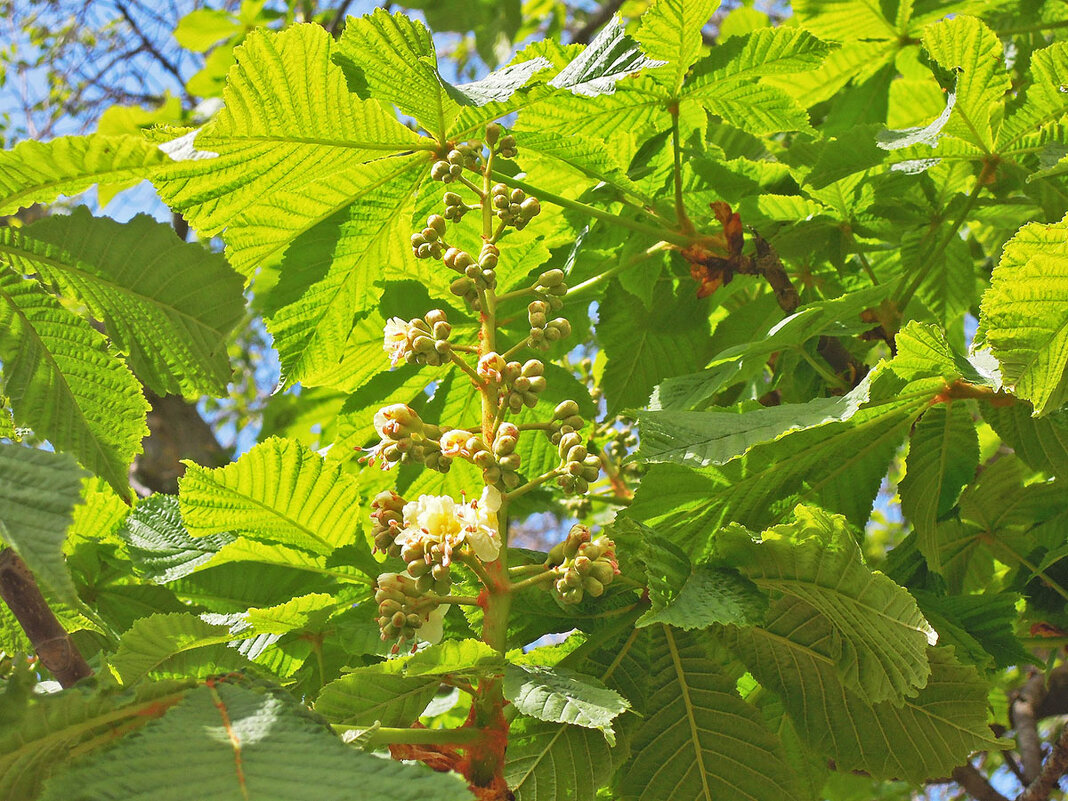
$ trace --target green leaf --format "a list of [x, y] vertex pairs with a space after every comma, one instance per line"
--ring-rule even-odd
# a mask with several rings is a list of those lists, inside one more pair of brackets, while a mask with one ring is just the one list
[[926, 27], [923, 32], [923, 44], [933, 60], [943, 67], [957, 74], [956, 102], [943, 133], [955, 136], [991, 152], [994, 144], [993, 122], [995, 109], [999, 108], [1010, 87], [1010, 78], [1003, 68], [1002, 47], [996, 35], [980, 20], [974, 17], [960, 15]]
[[618, 82], [624, 78], [643, 70], [662, 66], [664, 62], [647, 57], [624, 32], [624, 24], [614, 15], [601, 29], [590, 43], [549, 82], [550, 87], [565, 89], [576, 95], [591, 97], [614, 93]]
[[407, 677], [390, 673], [375, 666], [357, 669], [324, 686], [315, 702], [315, 710], [332, 722], [355, 726], [369, 726], [379, 722], [385, 727], [407, 727], [417, 720], [437, 692], [440, 682], [437, 678]]
[[924, 685], [930, 672], [926, 648], [937, 643], [937, 635], [926, 622], [909, 593], [886, 576], [869, 570], [845, 520], [815, 508], [797, 507], [796, 522], [765, 531], [756, 543], [745, 530], [729, 529], [720, 532], [715, 541], [718, 556], [754, 581], [760, 588], [802, 601], [809, 617], [826, 619], [833, 636], [827, 647], [842, 683], [870, 703], [885, 701], [897, 702]]
[[183, 526], [177, 497], [161, 494], [155, 494], [140, 502], [128, 516], [118, 534], [127, 544], [127, 549], [136, 571], [146, 579], [155, 583], [165, 583], [184, 577], [211, 560], [222, 547], [234, 541], [234, 537], [226, 532], [194, 538], [190, 536]]
[[686, 287], [679, 296], [674, 295], [670, 282], [660, 282], [655, 289], [650, 309], [638, 298], [613, 285], [601, 305], [598, 334], [607, 358], [602, 383], [610, 415], [630, 406], [644, 406], [654, 386], [666, 377], [691, 372], [702, 364], [708, 352], [708, 322], [703, 303]]
[[846, 395], [830, 398], [817, 398], [802, 404], [786, 404], [738, 413], [720, 409], [704, 412], [682, 411], [641, 411], [636, 414], [642, 440], [635, 457], [643, 462], [658, 463], [668, 462], [696, 467], [705, 467], [711, 464], [723, 464], [745, 453], [756, 444], [773, 441], [792, 432], [850, 419], [868, 399], [869, 386], [866, 380]]
[[928, 650], [931, 673], [922, 690], [898, 703], [869, 704], [840, 681], [833, 652], [835, 636], [827, 620], [812, 617], [808, 605], [794, 598], [784, 598], [772, 606], [765, 627], [727, 631], [727, 635], [737, 655], [744, 660], [761, 684], [779, 694], [801, 738], [810, 749], [835, 761], [838, 771], [861, 770], [878, 779], [903, 779], [915, 783], [948, 774], [974, 751], [1003, 747], [991, 734], [987, 722], [987, 685], [972, 667], [960, 665], [949, 650], [938, 648]]
[[1068, 111], [1068, 98], [1063, 90], [1068, 80], [1068, 43], [1056, 42], [1048, 47], [1036, 51], [1031, 54], [1029, 75], [1031, 82], [1025, 91], [1024, 101], [1005, 122], [999, 133], [999, 149], [1006, 150], [1027, 135], [1037, 133], [1062, 120]]
[[361, 524], [359, 497], [355, 479], [336, 465], [328, 466], [320, 456], [294, 441], [271, 438], [255, 446], [235, 463], [216, 469], [207, 469], [189, 462], [180, 483], [181, 514], [188, 530], [194, 537], [228, 531], [256, 541], [268, 541], [296, 547], [318, 554], [328, 554], [339, 547], [361, 542], [355, 535]]
[[391, 15], [383, 9], [376, 9], [372, 14], [349, 20], [337, 48], [336, 61], [344, 68], [351, 85], [358, 86], [383, 103], [396, 105], [401, 112], [413, 117], [434, 136], [443, 139], [446, 130], [459, 112], [459, 106], [448, 94], [436, 66], [436, 53], [430, 33], [422, 23], [398, 12]]
[[174, 31], [173, 36], [182, 47], [193, 52], [204, 53], [223, 40], [229, 39], [243, 30], [239, 21], [227, 11], [212, 9], [197, 9], [183, 16]]
[[35, 576], [63, 601], [70, 604], [76, 603], [77, 595], [64, 559], [63, 548], [76, 506], [82, 503], [82, 481], [87, 475], [69, 455], [0, 443], [0, 539], [20, 556]]
[[623, 798], [646, 800], [660, 799], [713, 801], [720, 798], [799, 799], [796, 776], [786, 760], [781, 742], [763, 725], [758, 711], [738, 696], [734, 682], [716, 663], [709, 659], [697, 638], [665, 626], [656, 628], [649, 677], [653, 688], [648, 712], [632, 742], [632, 758], [622, 783]]
[[59, 693], [39, 693], [32, 691], [37, 678], [22, 674], [17, 674], [5, 682], [4, 693], [0, 698], [0, 718], [5, 722], [0, 731], [0, 799], [37, 799], [43, 782], [62, 769], [72, 750], [77, 749], [93, 758], [116, 737], [140, 727], [163, 714], [184, 695], [190, 683], [167, 682], [142, 684], [133, 691], [121, 691], [114, 687], [98, 688], [89, 681]]
[[[310, 787], [318, 801], [349, 801], [355, 794], [399, 801], [461, 801], [472, 797], [459, 777], [430, 771], [422, 766], [404, 765], [356, 751], [343, 744], [317, 717], [281, 690], [265, 690], [221, 683], [193, 690], [165, 716], [91, 761], [81, 761], [49, 782], [41, 801], [168, 801], [188, 798], [188, 789], [194, 786], [201, 801], [228, 801], [235, 798], [262, 798], [274, 801], [307, 801]], [[136, 763], [138, 770], [126, 769]]]
[[523, 718], [519, 718], [511, 724], [504, 774], [506, 781], [515, 794], [517, 801], [570, 801], [596, 797], [597, 791], [611, 776], [613, 765], [611, 753], [604, 737], [598, 732], [576, 726], [560, 725]]
[[465, 105], [483, 106], [492, 102], [502, 103], [506, 101], [537, 73], [552, 67], [552, 63], [547, 59], [540, 57], [511, 64], [491, 73], [481, 80], [460, 85], [445, 84], [445, 89], [452, 98]]
[[250, 608], [245, 616], [249, 629], [241, 629], [242, 636], [249, 636], [266, 634], [280, 635], [295, 631], [317, 633], [323, 631], [323, 626], [327, 618], [340, 607], [350, 605], [344, 601], [339, 602], [334, 596], [324, 593], [310, 593], [281, 604], [266, 608]]
[[787, 131], [812, 131], [807, 112], [796, 101], [783, 91], [769, 85], [726, 82], [722, 84], [710, 84], [701, 94], [699, 99], [704, 108], [720, 117], [726, 122], [740, 129], [756, 135], [772, 134]]
[[359, 167], [364, 163], [419, 146], [425, 140], [401, 124], [374, 100], [363, 100], [348, 89], [342, 69], [330, 60], [336, 47], [326, 29], [316, 24], [301, 24], [275, 34], [253, 29], [236, 52], [237, 66], [230, 71], [224, 97], [225, 107], [207, 125], [164, 146], [175, 161], [160, 169], [153, 179], [162, 198], [204, 235], [224, 234], [232, 266], [248, 277], [260, 263], [276, 258], [293, 240], [333, 214], [350, 207], [363, 179]]
[[666, 582], [661, 582], [658, 592], [650, 585], [650, 598], [652, 606], [636, 623], [636, 627], [664, 624], [685, 630], [704, 629], [717, 624], [743, 626], [754, 625], [762, 622], [767, 606], [767, 597], [753, 583], [734, 570], [698, 564], [689, 575], [684, 575], [677, 589]]
[[629, 708], [629, 701], [594, 678], [565, 668], [552, 668], [536, 665], [513, 665], [506, 666], [503, 685], [505, 698], [522, 714], [547, 722], [574, 725], [600, 730], [610, 745], [615, 745], [615, 734], [611, 721]]
[[1055, 224], [1029, 224], [1022, 227], [1004, 247], [1001, 258], [991, 277], [991, 284], [981, 300], [980, 330], [1000, 363], [1005, 383], [1018, 396], [1032, 402], [1035, 416], [1042, 416], [1062, 406], [1068, 398], [1068, 260], [1064, 246], [1068, 223], [1068, 217]]
[[457, 673], [481, 672], [499, 670], [502, 665], [501, 657], [494, 649], [482, 641], [473, 639], [447, 640], [422, 650], [405, 660], [394, 660], [395, 664], [402, 667], [406, 676], [430, 676]]
[[87, 209], [78, 206], [70, 216], [51, 216], [25, 228], [0, 230], [0, 259], [24, 275], [36, 274], [83, 301], [91, 315], [102, 321], [116, 348], [126, 354], [131, 368], [156, 394], [183, 393], [191, 397], [203, 393], [224, 394], [231, 372], [226, 346], [231, 331], [244, 315], [243, 283], [220, 256], [197, 244], [184, 244], [170, 227], [141, 214], [126, 223], [91, 216]]
[[642, 16], [636, 38], [650, 57], [667, 64], [652, 76], [677, 97], [687, 73], [700, 56], [703, 46], [701, 31], [719, 6], [719, 0], [657, 0]]
[[239, 636], [232, 633], [230, 626], [210, 623], [191, 613], [156, 614], [137, 620], [131, 629], [124, 633], [110, 664], [125, 686], [134, 685], [149, 675], [161, 677], [207, 676], [228, 670], [248, 667], [248, 660], [228, 644]]
[[1033, 418], [1031, 405], [1021, 402], [1006, 406], [987, 404], [982, 409], [983, 418], [1029, 467], [1055, 476], [1062, 480], [1068, 480], [1068, 413], [1062, 411], [1053, 413], [1041, 418]]
[[144, 418], [148, 408], [139, 384], [123, 363], [108, 352], [105, 339], [80, 317], [66, 309], [38, 283], [0, 267], [0, 359], [4, 367], [3, 392], [8, 395], [18, 424], [32, 428], [37, 435], [48, 440], [58, 449], [70, 452], [82, 465], [106, 479], [122, 496], [128, 493], [127, 471], [134, 455], [140, 451], [141, 441], [148, 433]]
[[877, 145], [884, 150], [896, 150], [921, 144], [935, 147], [938, 143], [943, 129], [950, 118], [956, 102], [956, 92], [948, 92], [945, 107], [941, 114], [926, 126], [909, 128], [902, 130], [884, 130], [877, 135]]
[[[979, 444], [975, 425], [970, 411], [965, 403], [951, 403], [935, 405], [923, 415], [913, 428], [906, 466], [906, 474], [899, 485], [902, 512], [912, 525], [921, 543], [934, 536], [937, 521], [947, 515], [954, 506], [964, 486], [974, 478], [979, 462]], [[939, 571], [939, 565], [931, 564], [932, 569]]]
[[822, 41], [803, 29], [790, 27], [769, 28], [765, 27], [731, 39], [714, 47], [708, 57], [701, 61], [692, 80], [686, 86], [686, 96], [700, 96], [714, 84], [729, 80], [746, 80], [774, 74], [791, 74], [816, 69], [836, 46]]
[[167, 160], [159, 148], [139, 136], [113, 136], [91, 135], [83, 136], [58, 137], [48, 142], [29, 140], [20, 143], [14, 148], [0, 153], [0, 215], [6, 215], [36, 203], [50, 203], [61, 195], [72, 195], [82, 192], [94, 184], [118, 184], [138, 181], [147, 178], [156, 167]]

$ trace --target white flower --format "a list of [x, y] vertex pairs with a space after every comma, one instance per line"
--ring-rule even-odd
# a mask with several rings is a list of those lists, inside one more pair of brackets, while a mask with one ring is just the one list
[[422, 422], [416, 412], [405, 404], [393, 404], [376, 411], [373, 420], [375, 430], [383, 440], [398, 439], [422, 428]]
[[405, 357], [410, 350], [408, 334], [408, 324], [400, 318], [394, 317], [387, 321], [384, 330], [384, 337], [383, 348], [389, 355], [392, 365], [397, 366], [405, 361]]
[[439, 444], [443, 455], [452, 458], [459, 456], [469, 456], [470, 454], [466, 450], [465, 446], [468, 439], [472, 436], [470, 432], [460, 429], [453, 429], [444, 433], [440, 439]]
[[418, 500], [407, 503], [403, 510], [404, 529], [395, 540], [402, 547], [411, 542], [439, 543], [445, 545], [446, 557], [443, 563], [448, 564], [452, 551], [462, 546], [466, 542], [477, 557], [485, 561], [494, 561], [500, 552], [500, 541], [497, 524], [496, 512], [500, 504], [500, 494], [496, 489], [487, 487], [480, 499], [467, 504], [459, 504], [450, 496], [420, 496]]
[[479, 359], [477, 366], [477, 375], [485, 380], [500, 384], [502, 378], [500, 370], [503, 370], [506, 364], [504, 358], [495, 352], [488, 352]]
[[416, 637], [432, 645], [438, 643], [442, 639], [443, 633], [443, 620], [449, 608], [450, 604], [440, 604], [428, 613], [426, 621], [423, 624], [416, 632]]

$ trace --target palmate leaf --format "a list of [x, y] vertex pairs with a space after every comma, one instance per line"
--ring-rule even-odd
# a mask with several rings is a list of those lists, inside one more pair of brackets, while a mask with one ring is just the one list
[[960, 15], [927, 27], [923, 33], [923, 44], [932, 59], [944, 68], [957, 74], [956, 104], [943, 131], [989, 151], [994, 145], [993, 113], [1000, 105], [1003, 97], [1010, 87], [1010, 78], [1003, 68], [1001, 44], [996, 35], [978, 18]]
[[33, 692], [34, 677], [18, 675], [5, 682], [5, 692], [0, 698], [0, 717], [5, 723], [0, 729], [0, 798], [4, 801], [37, 798], [43, 783], [62, 768], [72, 749], [77, 748], [92, 756], [112, 742], [109, 732], [126, 732], [137, 728], [162, 715], [183, 697], [192, 682], [143, 683], [133, 691], [118, 691], [113, 687], [101, 690], [86, 683], [60, 693], [42, 694]]
[[835, 670], [833, 631], [825, 618], [812, 615], [805, 602], [786, 597], [772, 606], [765, 627], [727, 631], [725, 637], [761, 684], [778, 693], [801, 738], [809, 748], [835, 761], [838, 770], [863, 770], [876, 779], [903, 779], [916, 783], [935, 776], [945, 776], [973, 751], [1000, 748], [1003, 744], [993, 738], [987, 725], [987, 683], [980, 679], [975, 669], [958, 664], [949, 649], [935, 648], [927, 650], [931, 673], [923, 689], [899, 705], [889, 702], [871, 705], [841, 683]]
[[3, 363], [4, 393], [8, 396], [18, 424], [32, 428], [37, 435], [50, 441], [58, 449], [71, 453], [85, 467], [107, 480], [122, 496], [128, 493], [127, 470], [134, 455], [139, 452], [142, 438], [149, 433], [144, 421], [148, 407], [138, 382], [121, 361], [108, 352], [105, 339], [82, 318], [67, 310], [35, 281], [25, 279], [0, 266], [0, 359]]
[[782, 745], [760, 720], [760, 713], [737, 695], [735, 681], [708, 657], [696, 636], [663, 626], [655, 628], [649, 679], [653, 685], [649, 709], [632, 742], [632, 757], [621, 785], [623, 798], [645, 801], [668, 798], [683, 801], [714, 801], [721, 798], [798, 799], [797, 779], [785, 758]]
[[[935, 405], [921, 417], [912, 431], [905, 475], [899, 485], [902, 511], [913, 527], [921, 541], [933, 535], [937, 521], [951, 510], [964, 486], [973, 479], [979, 460], [979, 448], [977, 432], [969, 409], [963, 402]], [[937, 571], [938, 565], [931, 565]]]
[[262, 262], [276, 257], [292, 240], [336, 212], [351, 206], [359, 177], [352, 172], [363, 163], [395, 153], [429, 147], [429, 142], [404, 126], [374, 100], [363, 100], [349, 89], [342, 69], [331, 60], [336, 46], [325, 29], [315, 24], [295, 25], [277, 34], [253, 30], [236, 52], [237, 66], [230, 71], [224, 96], [225, 108], [206, 126], [166, 146], [173, 157], [182, 159], [160, 169], [153, 179], [162, 197], [201, 233], [214, 234], [224, 230], [232, 266], [247, 277]]
[[869, 703], [888, 701], [899, 703], [901, 698], [923, 686], [930, 672], [925, 648], [936, 643], [938, 637], [926, 622], [909, 593], [886, 576], [868, 569], [853, 534], [843, 519], [814, 508], [798, 507], [795, 522], [764, 531], [758, 543], [746, 531], [735, 528], [719, 531], [714, 541], [718, 556], [764, 589], [803, 601], [811, 614], [825, 618], [834, 634], [826, 649], [835, 662], [841, 681]]
[[643, 14], [636, 37], [650, 57], [666, 62], [666, 66], [653, 73], [653, 78], [677, 95], [690, 68], [699, 57], [703, 46], [701, 30], [719, 6], [719, 0], [657, 0], [649, 10]]
[[65, 562], [62, 549], [72, 520], [75, 507], [82, 502], [82, 481], [86, 474], [69, 455], [0, 443], [0, 541], [9, 546], [20, 556], [39, 581], [46, 585], [59, 599], [67, 603], [76, 603], [77, 595]]
[[1032, 468], [1051, 474], [1068, 482], [1068, 412], [1056, 412], [1041, 418], [1033, 418], [1030, 405], [1022, 402], [1006, 406], [985, 405], [982, 410], [983, 418], [1014, 451], [1016, 455]]
[[189, 532], [195, 536], [227, 531], [253, 540], [278, 543], [325, 555], [344, 545], [363, 545], [356, 535], [361, 521], [359, 497], [355, 479], [337, 466], [327, 466], [320, 456], [294, 441], [270, 438], [252, 448], [235, 463], [216, 469], [207, 469], [189, 462], [180, 483], [181, 516]]
[[999, 150], [1007, 149], [1024, 137], [1042, 130], [1063, 119], [1068, 112], [1068, 97], [1062, 89], [1068, 82], [1068, 43], [1058, 42], [1046, 48], [1036, 51], [1031, 55], [1030, 72], [1031, 83], [1026, 90], [1024, 102], [1006, 121], [999, 132]]
[[192, 396], [201, 393], [224, 394], [231, 373], [226, 349], [227, 337], [243, 314], [242, 280], [221, 257], [196, 244], [186, 244], [176, 237], [172, 228], [141, 214], [122, 224], [107, 218], [95, 218], [82, 206], [68, 216], [52, 216], [25, 228], [0, 230], [0, 259], [22, 274], [37, 274], [83, 301], [92, 315], [103, 322], [115, 347], [126, 354], [131, 368], [156, 394], [183, 393]]
[[[267, 690], [217, 683], [191, 691], [166, 715], [93, 760], [78, 762], [48, 783], [42, 801], [164, 801], [188, 798], [188, 787], [196, 787], [196, 796], [204, 801], [229, 801], [238, 797], [274, 801], [307, 801], [310, 787], [319, 801], [350, 801], [354, 798], [389, 798], [398, 801], [461, 801], [472, 797], [459, 777], [379, 758], [348, 748], [313, 714], [281, 690]], [[124, 768], [136, 763], [137, 771]]]
[[95, 183], [106, 184], [134, 182], [147, 178], [153, 169], [167, 159], [161, 151], [140, 136], [106, 136], [98, 135], [59, 137], [48, 142], [24, 141], [11, 150], [0, 152], [0, 215], [7, 215], [34, 203], [51, 203], [61, 194], [70, 195], [82, 192]]
[[236, 649], [227, 644], [243, 635], [233, 634], [229, 625], [210, 623], [192, 613], [167, 613], [160, 613], [139, 619], [120, 639], [118, 647], [110, 661], [113, 669], [125, 686], [133, 686], [150, 674], [158, 678], [191, 677], [203, 677], [229, 670], [248, 669], [249, 661]]
[[600, 730], [610, 745], [615, 745], [615, 734], [611, 721], [629, 708], [629, 702], [616, 692], [592, 677], [560, 667], [552, 668], [536, 665], [513, 665], [506, 666], [504, 677], [504, 696], [520, 713], [543, 721], [573, 725]]
[[991, 277], [991, 284], [981, 301], [980, 330], [1000, 363], [1005, 383], [1018, 396], [1032, 402], [1035, 416], [1042, 416], [1062, 406], [1068, 398], [1068, 251], [1068, 217], [1053, 225], [1031, 224], [1023, 226], [1004, 247], [1001, 258]]
[[687, 94], [701, 93], [704, 88], [721, 81], [749, 79], [774, 74], [792, 74], [818, 68], [835, 46], [822, 41], [806, 31], [799, 28], [782, 27], [758, 29], [746, 35], [734, 37], [712, 49], [711, 53], [698, 64], [693, 78], [687, 88]]

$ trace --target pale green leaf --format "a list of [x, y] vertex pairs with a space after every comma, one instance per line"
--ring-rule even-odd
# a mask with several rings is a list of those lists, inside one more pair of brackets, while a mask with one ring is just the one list
[[336, 465], [328, 466], [319, 455], [293, 441], [270, 438], [254, 447], [236, 462], [221, 468], [209, 469], [190, 463], [180, 482], [181, 519], [194, 537], [227, 531], [253, 540], [279, 543], [326, 555], [341, 546], [361, 543], [356, 534], [361, 524], [359, 497], [355, 479]]
[[325, 593], [311, 593], [294, 598], [284, 603], [270, 607], [249, 609], [245, 617], [249, 629], [241, 629], [242, 636], [248, 636], [265, 634], [280, 635], [295, 631], [321, 632], [326, 619], [336, 610], [349, 604]]
[[[973, 479], [979, 462], [979, 445], [975, 425], [969, 409], [963, 402], [935, 405], [923, 415], [914, 427], [910, 437], [910, 446], [906, 464], [906, 474], [899, 485], [902, 512], [912, 525], [921, 542], [934, 535], [937, 521], [947, 515], [954, 506], [963, 487]], [[939, 571], [939, 565], [931, 564], [932, 569]]]
[[1008, 406], [984, 405], [982, 410], [983, 418], [1029, 467], [1054, 475], [1060, 480], [1068, 480], [1068, 413], [1062, 411], [1053, 413], [1042, 418], [1033, 418], [1031, 407], [1025, 403], [1016, 403]]
[[1010, 86], [1010, 79], [1004, 68], [1001, 44], [996, 35], [978, 18], [960, 15], [927, 27], [923, 32], [923, 44], [932, 59], [944, 68], [957, 74], [956, 103], [943, 131], [989, 151], [994, 147], [994, 111], [998, 108]]
[[499, 670], [502, 666], [502, 659], [494, 649], [482, 641], [473, 639], [445, 640], [421, 651], [404, 660], [394, 660], [395, 664], [402, 667], [406, 676], [427, 676], [493, 670]]
[[259, 264], [276, 257], [298, 236], [353, 203], [352, 195], [360, 184], [359, 167], [363, 163], [419, 146], [424, 140], [396, 120], [374, 100], [363, 100], [350, 91], [341, 68], [331, 61], [336, 46], [324, 27], [304, 23], [275, 34], [254, 29], [236, 51], [238, 65], [229, 72], [224, 109], [202, 128], [164, 146], [176, 161], [157, 171], [154, 181], [163, 199], [203, 234], [225, 233], [231, 264], [243, 275], [250, 276]]
[[50, 203], [60, 195], [74, 195], [87, 189], [95, 183], [106, 184], [135, 182], [150, 177], [151, 171], [167, 160], [159, 148], [138, 136], [90, 136], [59, 137], [48, 142], [29, 140], [20, 143], [13, 149], [0, 153], [0, 215], [7, 215], [34, 203]]
[[1068, 83], [1068, 43], [1056, 42], [1050, 46], [1031, 53], [1029, 76], [1032, 80], [1026, 90], [1023, 104], [1008, 118], [999, 133], [999, 150], [1004, 150], [1019, 142], [1025, 136], [1043, 130], [1063, 119], [1068, 110], [1068, 94], [1064, 91]]
[[4, 365], [3, 391], [9, 398], [18, 424], [32, 428], [37, 435], [50, 441], [58, 449], [71, 453], [82, 465], [106, 479], [122, 495], [128, 494], [127, 472], [134, 455], [140, 451], [142, 438], [149, 433], [144, 421], [148, 407], [139, 384], [123, 363], [107, 350], [105, 338], [80, 317], [65, 308], [38, 284], [0, 267], [0, 359]]
[[604, 686], [599, 680], [565, 668], [552, 668], [536, 665], [508, 665], [505, 670], [503, 690], [506, 698], [520, 713], [546, 722], [566, 724], [601, 730], [610, 746], [615, 744], [615, 734], [611, 721], [629, 708], [629, 702], [616, 692]]
[[931, 674], [922, 690], [899, 705], [889, 702], [871, 705], [839, 681], [833, 656], [834, 633], [826, 619], [812, 616], [805, 602], [786, 597], [771, 607], [766, 627], [727, 631], [734, 648], [761, 684], [779, 694], [801, 738], [810, 749], [835, 761], [838, 771], [861, 770], [878, 779], [903, 779], [915, 783], [948, 774], [974, 751], [1002, 747], [1002, 743], [994, 739], [987, 724], [987, 685], [972, 667], [961, 666], [948, 650], [936, 648], [928, 651]]
[[686, 85], [686, 96], [698, 96], [711, 89], [710, 85], [728, 80], [746, 80], [774, 74], [793, 74], [818, 68], [825, 58], [836, 47], [822, 41], [803, 29], [790, 27], [770, 28], [764, 27], [743, 36], [734, 37], [714, 47], [709, 56], [698, 64], [694, 78]]
[[82, 480], [86, 475], [69, 455], [0, 443], [0, 539], [20, 556], [38, 580], [66, 603], [76, 603], [77, 595], [64, 559], [63, 548], [76, 506], [82, 503]]
[[193, 786], [200, 801], [229, 801], [240, 798], [280, 801], [307, 801], [311, 787], [317, 801], [351, 801], [354, 797], [389, 798], [395, 801], [461, 801], [472, 797], [459, 777], [376, 757], [349, 748], [305, 708], [282, 690], [252, 688], [220, 682], [193, 690], [160, 720], [150, 723], [136, 736], [122, 741], [101, 757], [79, 762], [49, 782], [41, 801], [183, 801]]
[[650, 676], [652, 694], [647, 714], [632, 740], [632, 757], [621, 785], [624, 799], [690, 801], [715, 801], [722, 798], [781, 799], [788, 801], [799, 799], [796, 776], [786, 761], [781, 742], [762, 724], [759, 712], [736, 694], [735, 681], [708, 657], [696, 636], [664, 626], [656, 628]]
[[703, 46], [701, 31], [719, 6], [719, 0], [658, 0], [642, 15], [641, 24], [635, 36], [650, 58], [661, 60], [667, 64], [652, 75], [677, 96], [687, 73], [700, 56]]
[[231, 38], [243, 30], [239, 21], [228, 11], [204, 8], [192, 11], [181, 18], [173, 34], [175, 40], [184, 48], [193, 52], [205, 53], [222, 40]]
[[778, 88], [763, 84], [748, 84], [740, 82], [727, 82], [719, 84], [710, 84], [697, 99], [710, 112], [720, 117], [726, 122], [740, 129], [756, 135], [772, 134], [787, 131], [810, 131], [811, 127], [807, 113], [794, 99]]
[[1038, 417], [1062, 407], [1068, 397], [1068, 243], [1068, 217], [1053, 225], [1027, 224], [1004, 247], [1001, 258], [991, 277], [991, 285], [984, 295], [981, 304], [980, 329], [1001, 365], [1004, 382], [1018, 396], [1031, 402]]
[[126, 354], [130, 365], [139, 378], [159, 395], [181, 392], [192, 397], [201, 393], [225, 394], [231, 371], [226, 348], [229, 333], [245, 314], [241, 279], [220, 256], [199, 245], [179, 241], [172, 228], [141, 214], [122, 224], [108, 218], [93, 218], [85, 207], [77, 207], [70, 216], [52, 216], [25, 228], [0, 230], [0, 259], [22, 274], [35, 274], [81, 299], [94, 317], [102, 321], [115, 347]]
[[803, 601], [810, 611], [826, 620], [834, 634], [828, 648], [841, 681], [869, 703], [892, 701], [896, 703], [924, 685], [930, 672], [926, 650], [938, 637], [926, 622], [909, 593], [886, 576], [868, 569], [852, 532], [841, 517], [828, 515], [817, 508], [797, 507], [795, 522], [764, 531], [759, 542], [754, 542], [746, 531], [734, 529], [719, 532], [715, 540], [717, 554], [761, 587]]
[[203, 676], [248, 666], [248, 660], [234, 648], [226, 645], [237, 637], [227, 625], [209, 623], [192, 613], [175, 613], [171, 614], [156, 614], [137, 620], [131, 628], [121, 636], [117, 650], [109, 662], [125, 686], [132, 686], [151, 674], [160, 677]]
[[943, 129], [950, 118], [956, 102], [956, 91], [949, 93], [946, 98], [945, 108], [934, 120], [925, 126], [921, 126], [900, 130], [884, 130], [877, 135], [877, 145], [884, 150], [896, 150], [922, 144], [933, 148], [938, 144]]
[[[614, 15], [601, 29], [589, 44], [548, 83], [550, 87], [569, 90], [572, 94], [589, 97], [613, 93], [621, 79], [643, 70], [662, 66], [664, 62], [646, 56], [624, 32], [624, 24]], [[678, 0], [666, 0], [673, 3]]]

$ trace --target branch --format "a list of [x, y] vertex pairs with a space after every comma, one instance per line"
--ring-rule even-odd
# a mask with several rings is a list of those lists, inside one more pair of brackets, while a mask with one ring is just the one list
[[1016, 801], [1047, 801], [1052, 791], [1057, 785], [1060, 778], [1068, 769], [1068, 724], [1062, 730], [1053, 746], [1049, 756], [1036, 779], [1018, 796]]
[[154, 57], [161, 66], [175, 77], [184, 92], [185, 80], [175, 63], [166, 57], [143, 32], [126, 7], [124, 3], [117, 3], [116, 6], [119, 12], [141, 42], [145, 51]]
[[956, 768], [952, 771], [952, 778], [967, 792], [978, 801], [1010, 801], [991, 786], [985, 776], [969, 762], [964, 765]]
[[92, 672], [82, 655], [47, 604], [31, 572], [20, 557], [11, 548], [0, 551], [0, 595], [15, 616], [34, 648], [41, 662], [55, 677], [64, 688], [70, 687], [83, 678], [90, 676]]
[[1042, 752], [1037, 727], [1035, 711], [1039, 705], [1045, 692], [1045, 676], [1040, 672], [1034, 670], [1022, 688], [1015, 690], [1010, 698], [1009, 718], [1016, 733], [1017, 749], [1020, 754], [1023, 774], [1027, 782], [1035, 782], [1042, 770]]
[[570, 43], [588, 44], [595, 34], [619, 9], [623, 4], [623, 0], [609, 0], [593, 13], [582, 27], [576, 31]]

